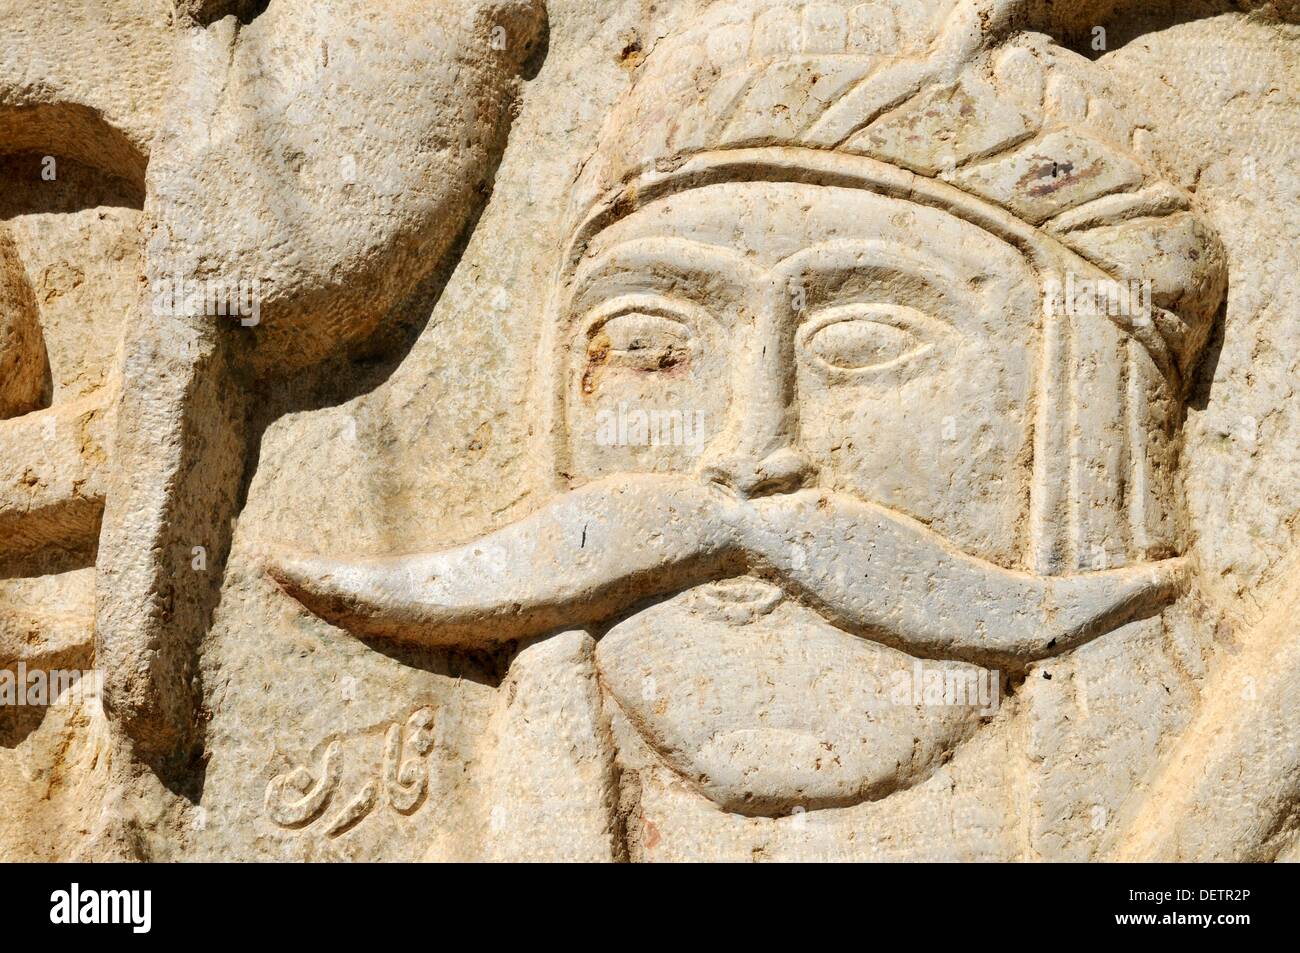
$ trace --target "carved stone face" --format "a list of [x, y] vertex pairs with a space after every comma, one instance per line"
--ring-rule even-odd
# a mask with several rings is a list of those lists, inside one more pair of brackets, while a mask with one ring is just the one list
[[[652, 202], [598, 234], [577, 272], [561, 329], [568, 456], [560, 465], [577, 483], [617, 473], [670, 472], [693, 474], [745, 499], [811, 487], [843, 492], [913, 515], [971, 554], [1015, 566], [1028, 492], [1030, 413], [1040, 315], [1038, 279], [1020, 253], [982, 230], [941, 210], [859, 189], [751, 181], [698, 188]], [[845, 632], [756, 578], [702, 586], [617, 624], [601, 641], [596, 654], [604, 683], [651, 747], [702, 793], [728, 810], [754, 814], [847, 804], [907, 787], [971, 732], [978, 720], [971, 708], [936, 708], [891, 698], [890, 688], [913, 679], [915, 658]], [[943, 678], [989, 678], [962, 662], [925, 662]]]
[[[957, 214], [972, 214], [949, 193], [913, 182], [917, 202], [892, 198], [912, 181], [896, 170], [863, 167], [883, 184], [857, 188], [777, 181], [731, 181], [650, 199], [592, 236], [562, 288], [552, 352], [557, 472], [572, 485], [526, 519], [450, 552], [360, 566], [317, 560], [280, 560], [276, 580], [324, 617], [389, 639], [403, 632], [449, 644], [487, 632], [523, 639], [569, 625], [589, 625], [599, 683], [608, 693], [626, 771], [665, 765], [696, 792], [729, 812], [766, 816], [873, 801], [925, 782], [996, 707], [1002, 674], [1062, 654], [1173, 597], [1181, 565], [1055, 577], [1030, 562], [1030, 499], [1068, 482], [1078, 436], [1044, 441], [1046, 466], [1030, 456], [1031, 418], [1042, 398], [1079, 395], [1079, 381], [1097, 378], [1086, 420], [1095, 436], [1125, 418], [1111, 408], [1122, 389], [1095, 369], [1121, 367], [1127, 353], [1119, 328], [1102, 316], [1078, 324], [1068, 339], [1080, 374], [1061, 373], [1061, 348], [1042, 344], [1042, 281], [1023, 253]], [[1059, 518], [1038, 507], [1038, 523]]]
[[1030, 406], [1040, 307], [1037, 278], [1019, 253], [991, 235], [942, 211], [858, 189], [760, 182], [718, 184], [681, 193], [650, 203], [598, 235], [576, 275], [569, 306], [561, 317], [568, 456], [560, 465], [577, 482], [619, 472], [694, 472], [743, 496], [767, 495], [808, 485], [849, 492], [920, 519], [970, 553], [1010, 566], [1015, 563], [1027, 495]]

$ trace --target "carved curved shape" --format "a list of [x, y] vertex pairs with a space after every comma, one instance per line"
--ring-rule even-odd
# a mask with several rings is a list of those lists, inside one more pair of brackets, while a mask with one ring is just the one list
[[692, 481], [649, 479], [640, 483], [596, 485], [570, 494], [535, 514], [476, 542], [441, 553], [358, 561], [336, 560], [284, 553], [268, 557], [268, 570], [275, 580], [316, 615], [356, 633], [435, 645], [484, 645], [539, 634], [560, 625], [595, 624], [642, 598], [736, 572], [741, 566], [732, 528], [719, 518], [719, 495]]
[[[956, 551], [923, 525], [882, 507], [812, 490], [747, 504], [685, 478], [645, 478], [604, 481], [573, 492], [530, 517], [470, 544], [441, 553], [358, 561], [272, 554], [267, 569], [281, 586], [319, 617], [356, 633], [440, 646], [480, 646], [541, 634], [565, 623], [599, 624], [644, 599], [738, 574], [743, 566], [773, 575], [786, 591], [845, 628], [913, 655], [1013, 666], [1056, 655], [1168, 603], [1182, 588], [1187, 567], [1181, 558], [1111, 571], [1055, 577], [1008, 570]], [[968, 623], [972, 605], [983, 607], [979, 625]]]
[[351, 829], [372, 812], [378, 799], [379, 789], [378, 782], [371, 780], [362, 789], [340, 812], [331, 822], [326, 831], [327, 837], [337, 837]]
[[174, 32], [168, 27], [167, 0], [123, 4], [108, 0], [56, 0], [38, 5], [12, 0], [0, 0], [0, 21], [6, 25], [0, 36], [0, 152], [40, 151], [72, 158], [137, 183], [143, 182], [147, 160], [165, 103], [174, 50]]
[[425, 707], [417, 710], [406, 720], [407, 743], [414, 752], [420, 756], [427, 755], [433, 748], [436, 742], [434, 728], [436, 716], [432, 708]]
[[[925, 662], [924, 669], [964, 691], [952, 704], [921, 705], [922, 662], [869, 640], [853, 637], [809, 609], [786, 601], [769, 610], [768, 584], [746, 578], [693, 589], [622, 620], [602, 636], [594, 651], [601, 684], [645, 741], [686, 784], [727, 812], [753, 816], [786, 815], [797, 806], [809, 810], [845, 807], [890, 796], [923, 781], [994, 712], [997, 702], [994, 686], [1002, 675], [955, 662]], [[909, 688], [915, 681], [917, 690], [899, 698], [900, 682]]]
[[[150, 262], [151, 281], [190, 276], [191, 262], [203, 261], [206, 275], [257, 281], [260, 304], [250, 357], [258, 373], [281, 373], [310, 364], [365, 335], [438, 264], [483, 200], [508, 126], [519, 70], [532, 51], [546, 20], [542, 0], [429, 1], [386, 6], [382, 14], [349, 0], [278, 0], [240, 29], [232, 17], [182, 34], [176, 97], [185, 105], [160, 135], [149, 170], [150, 196], [161, 229]], [[256, 207], [212, 199], [246, 190], [254, 182], [262, 199]], [[382, 121], [372, 113], [376, 100], [385, 103]]]
[[1300, 799], [1300, 725], [1295, 716], [1295, 701], [1300, 693], [1300, 641], [1296, 637], [1296, 620], [1300, 612], [1300, 576], [1292, 576], [1261, 620], [1240, 639], [1246, 649], [1225, 660], [1206, 682], [1203, 705], [1130, 809], [1112, 842], [1113, 858], [1125, 862], [1226, 862], [1272, 862], [1293, 845], [1294, 818]]
[[[1157, 612], [1185, 590], [1187, 560], [1177, 558], [1112, 570], [1053, 576], [1007, 570], [957, 551], [924, 526], [878, 505], [834, 498], [807, 491], [785, 501], [759, 501], [747, 546], [759, 564], [776, 573], [787, 589], [836, 624], [914, 656], [1014, 667], [1058, 655], [1135, 619]], [[974, 627], [971, 623], [972, 606], [980, 607]]]
[[47, 398], [47, 360], [37, 304], [23, 265], [7, 229], [0, 225], [0, 419], [19, 416], [39, 408]]
[[[166, 554], [197, 539], [212, 540], [213, 562], [224, 561], [244, 470], [247, 374], [287, 373], [336, 353], [366, 335], [431, 273], [446, 264], [447, 253], [482, 204], [508, 129], [520, 72], [546, 22], [542, 0], [439, 0], [374, 7], [345, 0], [277, 0], [242, 29], [234, 18], [179, 30], [167, 114], [173, 121], [153, 141], [147, 179], [147, 211], [157, 223], [145, 266], [154, 291], [164, 281], [193, 278], [193, 262], [204, 262], [204, 278], [251, 290], [255, 311], [238, 322], [217, 315], [173, 315], [151, 307], [127, 336], [122, 401], [101, 544], [97, 636], [108, 707], [140, 756], [162, 772], [196, 742], [192, 661], [217, 599], [213, 573], [178, 579]], [[252, 189], [258, 200], [250, 204], [226, 200]]]
[[305, 768], [297, 768], [286, 774], [275, 777], [268, 785], [265, 797], [266, 808], [273, 821], [283, 827], [298, 827], [310, 822], [324, 810], [337, 788], [340, 775], [340, 745], [337, 740], [331, 742], [326, 750], [319, 779], [313, 784], [310, 773]]
[[389, 727], [385, 740], [383, 778], [386, 795], [391, 806], [400, 813], [410, 813], [420, 804], [426, 792], [428, 779], [427, 767], [417, 758], [403, 760], [403, 725], [395, 724]]
[[147, 143], [135, 140], [124, 130], [108, 122], [98, 110], [82, 103], [59, 100], [20, 106], [0, 106], [0, 152], [13, 154], [27, 152], [66, 157], [123, 179], [137, 186], [143, 184], [148, 158]]

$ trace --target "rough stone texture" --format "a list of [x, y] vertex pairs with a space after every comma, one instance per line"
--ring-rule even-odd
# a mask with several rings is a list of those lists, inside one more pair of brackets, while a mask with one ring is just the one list
[[[1284, 860], [1300, 858], [1300, 650], [1294, 621], [1300, 604], [1300, 252], [1300, 10], [1285, 0], [1041, 0], [269, 0], [0, 1], [0, 858], [162, 860]], [[17, 676], [75, 671], [91, 676], [19, 705]]]
[[12, 240], [7, 232], [0, 232], [0, 356], [0, 418], [9, 418], [23, 415], [37, 409], [44, 400], [47, 387], [47, 363], [45, 345], [37, 311], [36, 299]]

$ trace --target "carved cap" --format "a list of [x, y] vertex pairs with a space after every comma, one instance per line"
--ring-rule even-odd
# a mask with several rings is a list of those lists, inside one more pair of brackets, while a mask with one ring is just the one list
[[[727, 0], [652, 49], [634, 86], [609, 119], [596, 155], [584, 170], [574, 196], [579, 226], [601, 205], [633, 210], [645, 178], [662, 180], [704, 153], [798, 147], [814, 154], [867, 157], [905, 172], [915, 186], [930, 180], [1002, 210], [1116, 279], [1150, 281], [1163, 366], [1177, 379], [1189, 373], [1203, 347], [1226, 290], [1226, 255], [1214, 231], [1195, 211], [1187, 194], [1161, 178], [1148, 152], [1148, 135], [1123, 116], [1103, 68], [1035, 34], [1007, 35], [1018, 5], [1014, 0], [941, 0], [927, 5], [900, 0], [866, 3]], [[699, 183], [698, 177], [684, 177], [679, 189]]]

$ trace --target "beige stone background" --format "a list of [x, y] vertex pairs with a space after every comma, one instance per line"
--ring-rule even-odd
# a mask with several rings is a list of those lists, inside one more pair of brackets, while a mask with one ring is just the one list
[[[215, 616], [201, 651], [202, 700], [208, 719], [200, 801], [122, 806], [104, 779], [104, 726], [91, 714], [50, 710], [42, 719], [0, 722], [0, 858], [94, 856], [108, 814], [127, 809], [152, 819], [135, 827], [130, 852], [154, 859], [419, 860], [434, 844], [444, 856], [472, 856], [491, 824], [480, 789], [481, 746], [505, 660], [492, 655], [379, 652], [311, 617], [269, 583], [254, 560], [258, 547], [278, 542], [313, 551], [381, 555], [467, 541], [529, 511], [539, 484], [529, 438], [538, 418], [529, 398], [530, 374], [568, 192], [606, 116], [656, 42], [705, 6], [708, 0], [549, 0], [548, 46], [538, 72], [527, 79], [490, 198], [453, 267], [429, 278], [364, 354], [335, 359], [292, 381], [269, 381], [257, 393], [254, 453]], [[1214, 652], [1201, 660], [1196, 679], [1243, 648], [1241, 639], [1300, 575], [1300, 241], [1300, 27], [1210, 4], [1173, 4], [1174, 15], [1136, 3], [1132, 12], [1107, 20], [1110, 50], [1099, 59], [1149, 114], [1171, 180], [1193, 192], [1221, 231], [1233, 264], [1225, 321], [1201, 370], [1186, 424], [1186, 476], [1204, 610], [1217, 624]], [[56, 399], [85, 396], [107, 386], [119, 345], [113, 321], [130, 319], [131, 277], [142, 273], [138, 220], [143, 197], [102, 173], [69, 162], [57, 188], [75, 191], [67, 214], [47, 193], [29, 198], [32, 159], [18, 156], [0, 164], [0, 209], [40, 295]], [[340, 802], [379, 771], [385, 730], [426, 704], [437, 713], [427, 801], [409, 817], [379, 809], [345, 837], [281, 828], [267, 821], [264, 799], [270, 779], [297, 766], [316, 770], [330, 741], [341, 743]], [[3, 605], [52, 604], [51, 584], [13, 575], [0, 581]], [[112, 103], [125, 128], [155, 100], [143, 89], [130, 108]], [[0, 33], [21, 5], [0, 2]], [[61, 42], [80, 43], [74, 16]], [[70, 78], [93, 91], [95, 77]], [[1087, 50], [1085, 28], [1071, 42]], [[31, 65], [57, 74], [57, 62]]]

